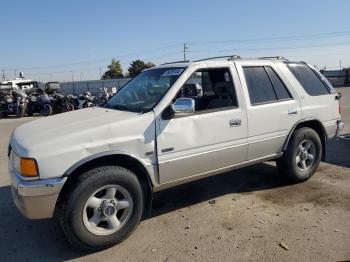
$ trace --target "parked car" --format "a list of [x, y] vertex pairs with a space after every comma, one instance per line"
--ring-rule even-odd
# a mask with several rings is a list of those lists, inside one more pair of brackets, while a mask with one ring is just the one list
[[230, 57], [226, 59], [210, 59], [199, 61], [166, 64], [146, 70], [125, 85], [108, 102], [105, 108], [93, 107], [30, 122], [18, 127], [11, 136], [9, 148], [9, 170], [12, 182], [13, 200], [20, 211], [27, 217], [33, 219], [55, 217], [59, 222], [68, 240], [77, 247], [89, 250], [100, 250], [120, 242], [130, 235], [139, 223], [143, 212], [150, 209], [153, 192], [205, 177], [261, 162], [271, 160], [276, 161], [278, 170], [285, 178], [298, 183], [309, 179], [315, 172], [321, 160], [325, 158], [325, 150], [328, 140], [338, 135], [343, 126], [341, 119], [339, 103], [340, 96], [325, 78], [314, 67], [302, 62], [295, 62], [280, 58], [245, 59]]

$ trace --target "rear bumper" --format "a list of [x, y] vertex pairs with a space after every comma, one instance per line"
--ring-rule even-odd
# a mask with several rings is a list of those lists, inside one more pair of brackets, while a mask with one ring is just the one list
[[66, 177], [41, 180], [32, 180], [34, 181], [23, 180], [17, 172], [12, 171], [10, 174], [11, 178], [11, 187], [12, 197], [14, 202], [16, 206], [22, 214], [26, 217], [30, 219], [36, 219], [51, 218], [53, 214], [59, 194], [67, 178]]
[[330, 139], [335, 137], [339, 137], [339, 136], [341, 132], [344, 128], [344, 123], [340, 120], [336, 120], [334, 123], [334, 119], [330, 124], [324, 123], [325, 130], [327, 134], [327, 138]]
[[344, 124], [341, 120], [337, 120], [337, 128], [336, 130], [335, 137], [339, 137], [340, 133], [344, 128]]

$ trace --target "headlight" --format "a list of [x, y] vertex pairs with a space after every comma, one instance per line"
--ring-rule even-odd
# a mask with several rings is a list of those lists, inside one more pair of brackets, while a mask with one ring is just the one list
[[36, 159], [28, 158], [22, 158], [18, 156], [15, 154], [13, 154], [13, 167], [16, 172], [25, 177], [34, 177], [38, 176], [37, 164], [35, 160]]

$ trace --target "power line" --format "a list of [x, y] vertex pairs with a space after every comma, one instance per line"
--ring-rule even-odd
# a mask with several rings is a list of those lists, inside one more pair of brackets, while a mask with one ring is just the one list
[[[39, 69], [56, 68], [73, 66], [77, 65], [88, 64], [105, 61], [111, 59], [111, 57], [103, 57], [105, 58], [101, 58], [93, 60], [88, 60], [77, 62], [64, 64], [54, 65], [43, 66], [29, 67], [25, 67], [19, 69], [23, 70]], [[141, 51], [123, 54], [116, 57], [117, 60], [120, 60], [121, 58], [130, 57], [147, 53], [152, 53], [171, 48], [177, 48], [183, 44], [180, 43], [175, 43], [177, 44], [173, 44], [152, 49]], [[15, 69], [8, 68], [5, 70], [13, 70]]]
[[207, 41], [199, 41], [191, 42], [188, 44], [193, 45], [197, 45], [216, 44], [224, 44], [238, 42], [243, 42], [241, 43], [247, 42], [268, 41], [272, 41], [301, 40], [310, 39], [329, 38], [343, 36], [348, 36], [350, 35], [350, 31], [341, 31], [339, 32], [332, 32], [316, 34], [307, 34], [303, 35], [287, 36], [276, 37], [264, 38], [240, 39], [229, 40]]
[[228, 52], [247, 51], [253, 51], [272, 50], [291, 49], [298, 49], [320, 47], [331, 46], [335, 46], [350, 45], [350, 42], [339, 42], [337, 43], [330, 43], [314, 45], [307, 44], [309, 45], [289, 46], [272, 47], [252, 48], [241, 48], [229, 49], [225, 49], [217, 50], [219, 49], [214, 50], [210, 49], [206, 50], [192, 50], [188, 52], [196, 53], [200, 53], [219, 52]]
[[[70, 73], [74, 74], [72, 73], [82, 72], [81, 68], [80, 70], [71, 70], [55, 71], [51, 72], [33, 73], [26, 73], [26, 75], [30, 76], [45, 75], [49, 75]], [[164, 54], [157, 56], [145, 58], [141, 58], [144, 60], [150, 60], [155, 59], [168, 57], [173, 55], [182, 53], [182, 51], [175, 51], [177, 52], [173, 52]], [[89, 68], [82, 71], [100, 71], [101, 69], [101, 67], [97, 67], [95, 68]]]
[[[191, 45], [202, 45], [219, 44], [242, 43], [246, 42], [269, 41], [275, 41], [298, 40], [326, 38], [345, 36], [350, 36], [350, 31], [340, 31], [336, 32], [331, 32], [315, 34], [307, 34], [301, 35], [287, 36], [264, 38], [242, 39], [227, 40], [213, 41], [196, 41], [188, 43]], [[112, 57], [105, 57], [93, 60], [88, 60], [70, 63], [65, 64], [53, 65], [41, 66], [31, 67], [17, 68], [15, 69], [25, 70], [55, 68], [60, 68], [73, 66], [86, 64], [90, 64], [100, 62], [104, 62]], [[185, 54], [187, 46], [180, 43], [175, 43], [173, 44], [159, 47], [152, 49], [135, 52], [129, 53], [124, 54], [117, 56], [117, 59], [134, 56], [147, 53], [157, 52], [166, 49], [178, 47], [182, 44], [184, 47], [184, 59], [186, 55]], [[9, 68], [6, 70], [14, 70], [14, 68], [10, 69]]]

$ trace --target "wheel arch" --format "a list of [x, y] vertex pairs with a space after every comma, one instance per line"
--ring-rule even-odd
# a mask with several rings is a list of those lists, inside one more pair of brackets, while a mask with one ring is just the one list
[[57, 202], [56, 207], [64, 196], [66, 198], [65, 194], [69, 189], [71, 185], [75, 182], [77, 177], [88, 170], [94, 167], [99, 166], [111, 164], [120, 166], [128, 169], [134, 173], [138, 178], [140, 182], [145, 195], [145, 207], [144, 211], [150, 212], [152, 207], [153, 192], [153, 188], [154, 184], [148, 171], [144, 164], [134, 156], [120, 152], [107, 152], [99, 154], [93, 155], [81, 160], [73, 165], [65, 172], [64, 176], [67, 177], [67, 181], [61, 191]]
[[294, 132], [298, 129], [299, 129], [303, 127], [307, 127], [313, 129], [319, 136], [321, 140], [322, 146], [322, 161], [325, 161], [326, 157], [326, 143], [328, 139], [327, 131], [326, 130], [320, 120], [314, 119], [303, 119], [296, 123], [288, 135], [283, 147], [283, 152], [287, 149], [289, 142], [293, 136]]

